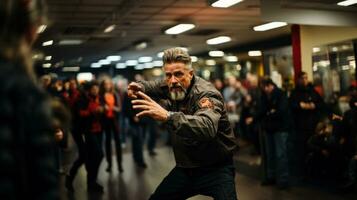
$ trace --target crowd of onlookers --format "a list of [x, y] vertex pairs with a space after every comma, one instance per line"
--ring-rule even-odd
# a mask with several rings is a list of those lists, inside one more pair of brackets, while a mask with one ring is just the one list
[[356, 183], [357, 141], [357, 87], [352, 85], [343, 99], [349, 102], [349, 110], [336, 112], [336, 106], [330, 104], [324, 100], [307, 78], [307, 74], [303, 72], [298, 75], [296, 87], [290, 91], [286, 91], [280, 88], [269, 78], [264, 77], [260, 79], [256, 76], [250, 75], [244, 80], [239, 80], [233, 76], [227, 78], [224, 83], [219, 79], [212, 81], [217, 89], [221, 91], [226, 101], [227, 110], [230, 121], [235, 131], [236, 136], [250, 142], [253, 147], [252, 154], [259, 154], [263, 157], [264, 174], [262, 185], [276, 184], [281, 189], [287, 189], [291, 184], [291, 177], [297, 177], [304, 180], [330, 180], [341, 188], [350, 188]]

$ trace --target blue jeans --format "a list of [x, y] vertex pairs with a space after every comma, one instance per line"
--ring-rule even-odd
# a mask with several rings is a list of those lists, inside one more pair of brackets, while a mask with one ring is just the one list
[[287, 185], [289, 181], [289, 176], [288, 157], [287, 146], [288, 132], [277, 132], [273, 133], [264, 133], [264, 139], [266, 155], [267, 179], [275, 179], [278, 185]]

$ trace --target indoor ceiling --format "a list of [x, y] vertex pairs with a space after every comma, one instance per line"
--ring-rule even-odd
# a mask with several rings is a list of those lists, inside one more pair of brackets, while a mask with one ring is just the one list
[[[137, 59], [141, 56], [153, 56], [155, 60], [159, 60], [157, 53], [167, 48], [177, 46], [188, 47], [190, 55], [200, 54], [212, 50], [216, 50], [289, 34], [290, 30], [289, 26], [263, 32], [254, 32], [251, 27], [267, 22], [262, 19], [259, 0], [246, 0], [228, 8], [215, 8], [210, 6], [207, 0], [70, 0], [48, 0], [48, 11], [50, 23], [46, 30], [40, 35], [35, 47], [46, 56], [52, 56], [51, 64], [60, 63], [64, 65], [78, 65], [82, 67], [88, 67], [92, 63], [111, 55], [118, 55], [122, 57], [120, 62], [130, 59]], [[309, 1], [299, 0], [299, 4], [291, 0], [281, 0], [284, 5], [297, 7], [301, 6], [326, 9], [332, 9], [331, 7], [327, 8], [326, 3], [335, 5], [337, 1], [329, 0], [319, 0]], [[197, 25], [194, 29], [175, 36], [164, 34], [164, 30], [181, 22], [188, 22]], [[206, 40], [221, 35], [231, 36], [232, 41], [224, 44], [212, 46], [206, 44]], [[78, 39], [84, 42], [79, 45], [59, 45], [60, 40], [71, 40]], [[137, 50], [136, 45], [143, 41], [147, 42], [147, 48]], [[112, 32], [104, 33], [105, 29], [114, 23], [115, 28]], [[42, 43], [49, 40], [54, 40], [53, 45], [43, 47]], [[350, 10], [357, 8], [353, 6]]]

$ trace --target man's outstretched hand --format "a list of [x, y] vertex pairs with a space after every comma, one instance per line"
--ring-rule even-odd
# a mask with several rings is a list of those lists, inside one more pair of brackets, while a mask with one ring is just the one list
[[168, 117], [168, 111], [162, 107], [148, 96], [142, 92], [140, 91], [139, 90], [136, 94], [137, 97], [141, 97], [143, 99], [139, 99], [133, 100], [132, 99], [133, 109], [137, 110], [141, 110], [136, 116], [140, 118], [140, 117], [147, 116], [159, 121], [166, 121]]
[[142, 86], [138, 83], [134, 82], [131, 82], [128, 86], [128, 91], [127, 89], [128, 97], [134, 99], [138, 98], [137, 97], [137, 93], [140, 91], [144, 91], [143, 90]]

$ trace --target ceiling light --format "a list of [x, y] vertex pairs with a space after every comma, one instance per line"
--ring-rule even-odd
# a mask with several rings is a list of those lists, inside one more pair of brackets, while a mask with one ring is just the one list
[[313, 53], [315, 53], [320, 52], [320, 48], [318, 47], [313, 47], [312, 51], [313, 49]]
[[146, 56], [142, 57], [141, 57], [137, 60], [141, 63], [145, 63], [150, 62], [153, 60], [152, 57]]
[[44, 32], [47, 27], [46, 25], [42, 25], [38, 27], [37, 32], [39, 34]]
[[345, 0], [347, 1], [342, 1], [338, 3], [337, 4], [337, 5], [342, 6], [349, 6], [355, 4], [357, 4], [357, 0]]
[[48, 46], [53, 45], [53, 40], [48, 40], [50, 41], [43, 42], [42, 45], [43, 46]]
[[224, 56], [224, 52], [222, 51], [209, 51], [209, 56], [214, 57], [223, 57]]
[[83, 43], [83, 40], [75, 39], [67, 39], [63, 40], [59, 41], [59, 43], [57, 44], [62, 45], [79, 45]]
[[206, 65], [212, 65], [210, 66], [215, 65], [216, 65], [216, 61], [214, 60], [206, 60], [205, 64], [206, 62]]
[[153, 64], [154, 66], [159, 67], [163, 66], [163, 61], [154, 61]]
[[144, 64], [144, 68], [149, 69], [154, 67], [154, 64], [151, 62], [146, 63]]
[[288, 24], [285, 22], [271, 22], [269, 23], [264, 24], [257, 26], [253, 27], [253, 30], [256, 31], [265, 31], [281, 27], [285, 26]]
[[135, 47], [137, 50], [141, 50], [147, 48], [148, 44], [147, 42], [141, 42], [137, 44], [136, 43]]
[[219, 0], [211, 4], [212, 7], [226, 8], [238, 3], [244, 1], [242, 0]]
[[238, 57], [236, 56], [226, 56], [224, 59], [229, 62], [237, 62], [238, 61]]
[[111, 25], [107, 27], [104, 31], [104, 33], [108, 33], [114, 30], [115, 29], [115, 25]]
[[198, 60], [199, 59], [195, 56], [191, 56], [191, 62], [197, 62]]
[[126, 68], [126, 64], [124, 63], [117, 63], [116, 66], [117, 69], [122, 69]]
[[76, 66], [72, 67], [65, 67], [61, 70], [64, 72], [77, 72], [81, 69], [80, 68], [79, 66]]
[[49, 61], [52, 59], [52, 56], [46, 56], [44, 59], [44, 60]]
[[100, 59], [98, 63], [101, 65], [109, 65], [111, 62], [110, 61], [105, 59], [101, 59], [101, 61]]
[[77, 80], [78, 82], [89, 81], [93, 80], [94, 77], [92, 73], [88, 72], [83, 72], [85, 73], [78, 73], [77, 76]]
[[214, 45], [224, 43], [231, 41], [231, 38], [227, 36], [221, 36], [213, 38], [207, 40], [206, 43], [210, 45]]
[[128, 66], [134, 66], [138, 64], [138, 61], [136, 60], [127, 60], [125, 64]]
[[170, 28], [165, 31], [165, 34], [172, 34], [174, 35], [179, 34], [185, 32], [194, 28], [196, 26], [193, 24], [179, 24]]
[[105, 59], [109, 61], [115, 61], [113, 62], [118, 61], [121, 59], [121, 56], [109, 56]]
[[332, 51], [335, 52], [339, 51], [338, 50], [338, 47], [332, 47]]
[[101, 66], [101, 64], [99, 63], [92, 63], [91, 66], [91, 68], [100, 68]]
[[256, 51], [250, 51], [249, 50], [248, 55], [252, 57], [255, 56], [261, 56], [262, 54], [262, 52], [258, 50], [254, 50]]
[[136, 70], [141, 70], [145, 68], [144, 65], [145, 64], [141, 64], [137, 65], [133, 68]]
[[158, 54], [157, 52], [157, 57], [162, 58], [164, 54], [164, 52], [159, 52]]
[[43, 68], [49, 68], [53, 65], [50, 63], [44, 63], [43, 66]]

